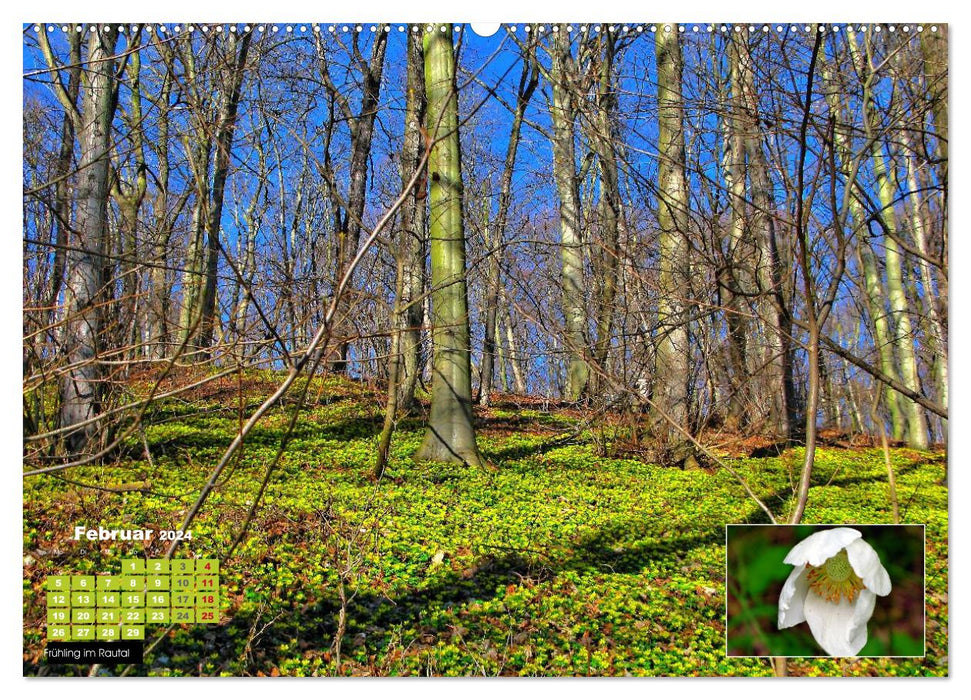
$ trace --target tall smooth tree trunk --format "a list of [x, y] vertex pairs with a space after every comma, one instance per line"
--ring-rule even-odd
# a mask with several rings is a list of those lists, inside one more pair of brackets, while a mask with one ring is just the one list
[[744, 315], [743, 267], [745, 259], [744, 241], [748, 233], [746, 205], [746, 165], [745, 142], [747, 131], [743, 108], [742, 61], [737, 44], [747, 40], [740, 36], [734, 36], [729, 43], [731, 96], [728, 101], [731, 116], [725, 119], [727, 138], [723, 167], [729, 199], [731, 218], [725, 244], [725, 260], [719, 280], [719, 287], [723, 295], [727, 329], [729, 388], [729, 394], [725, 411], [725, 427], [732, 431], [742, 429], [750, 422], [748, 393], [747, 342], [748, 325]]
[[[885, 308], [886, 296], [881, 276], [877, 266], [876, 257], [868, 240], [859, 241], [857, 250], [864, 278], [865, 300], [867, 309], [873, 324], [874, 338], [877, 348], [881, 371], [891, 378], [899, 379], [893, 344], [891, 338], [890, 317]], [[899, 394], [886, 386], [886, 402], [890, 412], [892, 436], [896, 440], [904, 440], [906, 432], [906, 419]], [[865, 222], [867, 218], [858, 204], [860, 218], [854, 217], [856, 222]]]
[[[893, 340], [900, 366], [900, 378], [907, 388], [917, 393], [921, 392], [910, 313], [902, 278], [903, 254], [897, 239], [901, 236], [894, 208], [897, 189], [894, 174], [886, 164], [882, 136], [876, 130], [878, 115], [873, 91], [875, 77], [870, 58], [869, 39], [865, 37], [866, 51], [862, 54], [853, 30], [848, 27], [850, 53], [864, 80], [863, 115], [865, 134], [869, 142], [878, 198], [881, 209], [878, 214], [883, 223], [887, 295], [889, 299], [893, 332]], [[904, 405], [907, 422], [907, 441], [910, 446], [925, 450], [929, 442], [926, 418], [923, 408], [915, 402], [907, 400]]]
[[[87, 77], [82, 93], [82, 107], [78, 132], [80, 143], [80, 158], [77, 178], [75, 227], [77, 238], [67, 256], [67, 281], [65, 289], [66, 327], [64, 351], [71, 369], [61, 379], [60, 423], [62, 427], [69, 427], [93, 418], [99, 413], [102, 394], [102, 372], [97, 360], [101, 347], [102, 315], [99, 305], [102, 293], [105, 246], [108, 238], [106, 215], [110, 158], [110, 134], [115, 105], [113, 97], [115, 61], [114, 53], [119, 33], [115, 27], [97, 25], [89, 34], [85, 71]], [[97, 432], [97, 425], [89, 424], [66, 435], [65, 446], [69, 455], [81, 452]]]
[[918, 261], [927, 317], [930, 325], [929, 341], [939, 404], [947, 410], [948, 402], [948, 351], [947, 336], [938, 306], [939, 302], [935, 276], [928, 261], [927, 228], [921, 194], [916, 173], [915, 155], [912, 146], [910, 133], [903, 129], [900, 136], [907, 167], [907, 179], [909, 192], [911, 224], [916, 248], [920, 254]]
[[678, 444], [684, 441], [683, 436], [660, 414], [661, 410], [678, 426], [686, 429], [689, 412], [689, 345], [686, 306], [683, 296], [688, 280], [688, 247], [687, 243], [688, 193], [685, 169], [684, 107], [682, 95], [682, 56], [679, 35], [676, 30], [662, 32], [660, 27], [655, 36], [655, 54], [657, 70], [658, 140], [659, 159], [658, 186], [659, 264], [658, 338], [656, 348], [652, 398], [655, 406], [653, 420], [659, 436], [667, 436], [667, 441]]
[[[874, 342], [877, 350], [881, 371], [888, 376], [898, 378], [888, 318], [885, 308], [886, 297], [874, 254], [870, 246], [866, 225], [867, 218], [855, 178], [858, 164], [854, 160], [848, 128], [842, 120], [841, 89], [834, 81], [830, 70], [825, 70], [824, 77], [826, 84], [825, 90], [830, 113], [836, 124], [834, 131], [834, 144], [839, 162], [838, 167], [852, 189], [848, 204], [850, 215], [856, 230], [858, 262], [863, 275], [864, 303], [872, 324]], [[890, 413], [892, 435], [895, 440], [903, 440], [906, 427], [899, 395], [887, 385], [884, 389], [886, 404]]]
[[444, 31], [427, 32], [424, 37], [425, 77], [428, 103], [427, 132], [433, 140], [429, 162], [430, 247], [432, 276], [431, 309], [433, 360], [431, 406], [426, 436], [416, 455], [418, 459], [464, 463], [475, 466], [484, 464], [477, 447], [473, 428], [469, 324], [462, 200], [463, 196], [454, 54], [451, 25], [443, 25]]
[[562, 270], [561, 279], [564, 322], [564, 337], [568, 362], [565, 396], [570, 401], [577, 401], [582, 397], [589, 381], [589, 367], [584, 357], [587, 346], [587, 317], [584, 300], [583, 260], [580, 227], [580, 206], [575, 157], [575, 127], [576, 109], [574, 104], [575, 78], [575, 65], [570, 46], [570, 35], [562, 23], [557, 32], [553, 34], [549, 77], [552, 84], [553, 97], [550, 111], [553, 125], [552, 146], [554, 175], [559, 201]]

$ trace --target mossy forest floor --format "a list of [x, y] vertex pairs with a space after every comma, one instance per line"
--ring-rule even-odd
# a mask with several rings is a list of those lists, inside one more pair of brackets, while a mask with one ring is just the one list
[[[601, 436], [583, 431], [567, 443], [555, 439], [578, 426], [576, 413], [502, 402], [478, 416], [479, 445], [492, 470], [411, 461], [423, 433], [419, 420], [401, 422], [395, 437], [389, 469], [379, 484], [370, 479], [383, 409], [383, 395], [350, 381], [314, 380], [309, 402], [248, 534], [221, 571], [222, 621], [216, 626], [147, 627], [149, 641], [162, 637], [130, 675], [771, 675], [767, 659], [725, 657], [725, 524], [767, 520], [735, 479], [723, 469], [681, 471], [635, 460], [597, 457]], [[162, 544], [76, 542], [71, 537], [75, 524], [120, 528], [176, 529], [239, 425], [240, 406], [234, 380], [153, 406], [127, 456], [109, 466], [72, 469], [59, 478], [31, 477], [24, 480], [24, 673], [30, 675], [87, 674], [88, 667], [43, 665], [45, 622], [44, 578], [53, 573], [118, 573], [123, 556], [161, 556]], [[792, 675], [947, 675], [947, 493], [943, 453], [892, 449], [903, 522], [926, 523], [926, 656], [907, 659], [790, 659]], [[888, 523], [892, 517], [884, 454], [880, 448], [819, 448], [805, 523]], [[223, 557], [241, 525], [285, 430], [292, 405], [276, 408], [250, 435], [243, 458], [228, 471], [206, 504], [178, 556]], [[783, 521], [803, 454], [796, 447], [774, 457], [727, 459]], [[246, 378], [244, 415], [269, 393], [274, 376]], [[116, 487], [140, 482], [144, 490], [115, 492], [82, 488], [77, 483]], [[347, 621], [336, 652], [343, 590]]]

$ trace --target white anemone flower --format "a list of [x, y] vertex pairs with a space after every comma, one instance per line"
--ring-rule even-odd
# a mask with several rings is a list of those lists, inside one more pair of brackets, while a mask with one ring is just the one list
[[807, 620], [814, 638], [829, 656], [856, 656], [865, 645], [867, 640], [867, 624], [874, 611], [876, 596], [887, 596], [891, 590], [891, 580], [876, 551], [863, 539], [860, 532], [852, 528], [840, 527], [814, 533], [791, 549], [783, 561], [794, 566], [781, 591], [778, 610], [778, 629], [786, 629]]

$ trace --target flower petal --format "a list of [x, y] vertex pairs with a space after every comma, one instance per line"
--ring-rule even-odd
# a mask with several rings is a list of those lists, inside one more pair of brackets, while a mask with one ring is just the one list
[[859, 649], [866, 645], [867, 637], [867, 624], [873, 613], [875, 608], [876, 596], [870, 590], [864, 590], [860, 592], [854, 605], [855, 609], [852, 623], [848, 633], [851, 647], [858, 645]]
[[787, 579], [780, 593], [778, 608], [778, 629], [785, 629], [805, 621], [804, 609], [804, 602], [809, 590], [809, 583], [805, 571], [805, 565], [801, 565], [794, 568]]
[[813, 566], [820, 566], [828, 559], [846, 547], [852, 542], [862, 537], [860, 532], [851, 528], [840, 527], [816, 532], [798, 543], [787, 555], [783, 561], [788, 564], [797, 565], [809, 564]]
[[882, 565], [878, 554], [865, 540], [859, 539], [847, 546], [847, 554], [849, 562], [855, 572], [862, 580], [867, 589], [881, 596], [887, 596], [891, 590], [891, 583], [888, 573]]
[[867, 590], [862, 591], [853, 604], [841, 597], [839, 603], [832, 603], [820, 597], [810, 590], [804, 604], [804, 612], [811, 631], [817, 642], [829, 655], [837, 657], [854, 656], [865, 646], [867, 639], [867, 623], [874, 609], [875, 596]]

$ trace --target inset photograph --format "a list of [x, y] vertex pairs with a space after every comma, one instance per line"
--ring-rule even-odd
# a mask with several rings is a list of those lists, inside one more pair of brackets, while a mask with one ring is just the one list
[[915, 657], [924, 656], [924, 525], [726, 525], [727, 654], [731, 656], [836, 657], [874, 656]]

